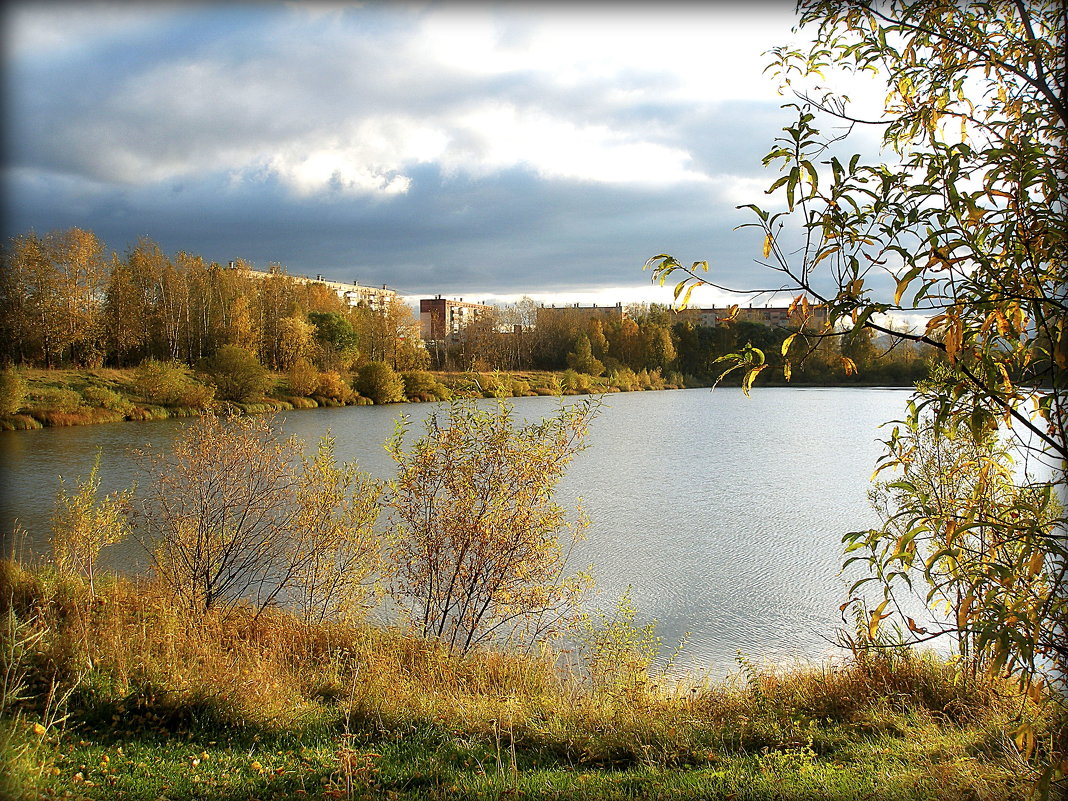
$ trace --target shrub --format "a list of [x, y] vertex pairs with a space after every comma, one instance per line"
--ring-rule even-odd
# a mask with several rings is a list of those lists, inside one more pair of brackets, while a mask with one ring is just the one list
[[352, 398], [354, 393], [338, 372], [334, 371], [325, 371], [319, 375], [315, 393], [316, 395], [336, 401], [341, 404], [348, 403]]
[[402, 374], [405, 395], [411, 401], [425, 402], [447, 400], [450, 394], [448, 389], [431, 374], [424, 371], [409, 371]]
[[207, 408], [213, 400], [214, 390], [191, 377], [182, 365], [149, 359], [140, 364], [135, 376], [134, 387], [137, 394], [150, 404], [178, 407]]
[[18, 371], [9, 367], [0, 372], [0, 415], [12, 415], [18, 412], [22, 406], [26, 396], [26, 388], [25, 383]]
[[568, 369], [563, 373], [562, 380], [562, 388], [564, 394], [588, 394], [591, 390], [592, 383], [590, 374], [584, 373], [580, 373], [573, 369]]
[[383, 362], [371, 362], [360, 368], [356, 380], [356, 388], [360, 394], [370, 399], [376, 404], [381, 404], [405, 401], [403, 379], [387, 364]]
[[118, 412], [125, 416], [132, 410], [133, 404], [127, 399], [115, 392], [105, 388], [96, 386], [88, 386], [82, 392], [82, 397], [88, 405]]
[[49, 387], [32, 388], [28, 393], [27, 406], [34, 411], [43, 412], [43, 411], [74, 412], [80, 409], [84, 408], [81, 394], [73, 390]]
[[489, 398], [504, 398], [512, 396], [512, 385], [510, 379], [497, 373], [480, 374], [476, 373], [469, 373], [472, 382], [478, 389], [482, 397]]
[[425, 636], [439, 639], [452, 650], [464, 653], [480, 643], [517, 634], [530, 642], [566, 617], [588, 585], [586, 576], [565, 576], [566, 555], [581, 536], [586, 520], [569, 521], [565, 510], [553, 499], [553, 492], [586, 433], [594, 409], [588, 404], [572, 404], [545, 421], [516, 427], [511, 408], [502, 401], [495, 410], [481, 410], [474, 402], [453, 400], [446, 416], [430, 415], [425, 424], [426, 434], [407, 451], [403, 449], [405, 430], [400, 428], [387, 447], [399, 467], [387, 502], [394, 513], [396, 592]]
[[568, 366], [576, 371], [596, 376], [601, 375], [605, 369], [605, 365], [593, 355], [589, 337], [584, 334], [577, 339], [574, 352], [569, 352], [566, 357]]
[[608, 381], [610, 385], [624, 391], [636, 391], [641, 389], [641, 387], [638, 376], [633, 370], [627, 367], [622, 367], [608, 374]]
[[665, 388], [665, 383], [659, 367], [651, 372], [646, 369], [641, 370], [638, 374], [638, 383], [641, 389], [650, 390], [661, 390]]
[[504, 384], [506, 391], [510, 386], [510, 394], [515, 397], [523, 397], [535, 394], [531, 389], [530, 384], [524, 379], [513, 376], [507, 384]]
[[[378, 545], [372, 531], [380, 486], [350, 465], [335, 465], [331, 440], [323, 440], [314, 459], [308, 459], [296, 439], [280, 440], [265, 420], [236, 416], [224, 422], [210, 413], [191, 424], [171, 450], [147, 457], [143, 465], [149, 478], [144, 501], [145, 534], [150, 537], [155, 571], [162, 583], [194, 614], [217, 608], [230, 610], [247, 598], [260, 610], [293, 593], [304, 611], [320, 618], [340, 611], [359, 595], [377, 564]], [[293, 470], [294, 463], [303, 463], [303, 470]]]
[[294, 361], [287, 373], [287, 381], [290, 393], [297, 396], [308, 397], [315, 394], [319, 384], [320, 376], [317, 368], [301, 356]]
[[631, 692], [649, 687], [651, 683], [650, 670], [661, 651], [661, 640], [655, 633], [655, 621], [643, 626], [636, 625], [636, 610], [631, 599], [631, 589], [629, 586], [619, 599], [611, 616], [600, 610], [593, 616], [585, 614], [580, 618], [576, 638], [580, 644], [591, 684], [595, 689], [602, 690]]
[[87, 480], [79, 483], [74, 494], [68, 494], [65, 486], [61, 487], [51, 522], [51, 542], [55, 565], [61, 572], [88, 578], [91, 593], [95, 592], [94, 582], [95, 566], [102, 548], [122, 541], [129, 532], [126, 510], [131, 496], [130, 491], [98, 499], [100, 484], [99, 474], [100, 458], [99, 453]]
[[563, 387], [559, 376], [555, 373], [547, 373], [541, 375], [535, 376], [532, 380], [533, 391], [538, 395], [549, 395], [555, 396], [563, 394]]
[[200, 367], [208, 375], [216, 390], [216, 394], [220, 399], [238, 402], [245, 402], [262, 398], [272, 382], [270, 374], [251, 351], [235, 346], [227, 345], [220, 348], [213, 357], [201, 361]]

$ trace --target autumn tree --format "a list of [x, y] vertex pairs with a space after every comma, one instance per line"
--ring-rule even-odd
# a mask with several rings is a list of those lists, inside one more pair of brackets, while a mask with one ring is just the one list
[[587, 402], [564, 406], [553, 418], [518, 426], [507, 403], [488, 409], [469, 401], [452, 401], [446, 413], [429, 416], [423, 437], [405, 448], [403, 427], [387, 445], [397, 465], [397, 476], [390, 486], [387, 502], [396, 532], [394, 590], [423, 636], [438, 638], [454, 651], [465, 652], [486, 641], [511, 637], [534, 638], [555, 626], [572, 608], [588, 583], [582, 575], [566, 575], [567, 556], [584, 529], [584, 519], [571, 520], [553, 497], [555, 487], [581, 445], [595, 408]]
[[0, 287], [2, 306], [0, 310], [0, 328], [5, 336], [0, 339], [0, 346], [6, 349], [6, 358], [17, 363], [37, 363], [49, 367], [59, 361], [60, 335], [56, 327], [61, 316], [60, 278], [47, 256], [44, 243], [34, 232], [14, 237], [5, 248], [0, 266]]
[[378, 544], [370, 534], [379, 488], [352, 465], [335, 465], [331, 440], [322, 441], [314, 458], [304, 457], [302, 445], [294, 438], [281, 439], [264, 418], [205, 416], [193, 421], [168, 453], [141, 452], [138, 457], [146, 478], [139, 519], [144, 544], [152, 554], [155, 575], [193, 613], [200, 614], [215, 609], [228, 610], [245, 600], [260, 610], [282, 598], [293, 598], [302, 612], [315, 619], [354, 610], [377, 562]]
[[60, 319], [63, 342], [68, 352], [68, 361], [85, 366], [99, 366], [104, 359], [100, 349], [103, 331], [100, 311], [107, 274], [103, 245], [92, 232], [77, 228], [52, 233], [46, 237], [47, 247], [60, 279], [59, 291], [63, 304], [62, 314]]
[[[1026, 683], [1064, 683], [1068, 670], [1065, 636], [1068, 558], [1064, 505], [1068, 454], [1068, 330], [1065, 299], [1068, 253], [1063, 177], [1068, 173], [1066, 23], [1063, 3], [1008, 2], [933, 3], [905, 0], [871, 4], [857, 0], [801, 0], [800, 25], [815, 32], [809, 47], [774, 49], [772, 69], [797, 97], [785, 107], [794, 115], [764, 161], [780, 171], [770, 188], [785, 204], [778, 212], [748, 204], [763, 239], [763, 262], [794, 294], [802, 318], [818, 303], [830, 312], [823, 332], [800, 331], [783, 343], [786, 370], [814, 336], [867, 329], [928, 348], [944, 357], [949, 369], [923, 387], [889, 439], [881, 467], [906, 476], [893, 505], [909, 524], [903, 540], [894, 526], [855, 535], [852, 543], [876, 549], [875, 569], [888, 602], [867, 612], [872, 632], [892, 609], [892, 597], [916, 569], [931, 582], [945, 570], [967, 569], [973, 592], [941, 636], [966, 636], [993, 670], [1010, 669]], [[1008, 437], [1029, 468], [1012, 477], [1015, 489], [988, 482], [977, 500], [946, 509], [925, 505], [920, 488], [908, 479], [937, 451], [925, 445], [964, 431], [981, 447], [970, 455], [968, 472], [1005, 475], [994, 436]], [[843, 71], [873, 75], [885, 100], [882, 115], [856, 111], [845, 95], [811, 82], [832, 80]], [[656, 281], [680, 276], [676, 295], [683, 303], [697, 286], [717, 283], [705, 261], [687, 267], [666, 253], [649, 260]], [[856, 126], [880, 128], [887, 158], [878, 161], [841, 154]], [[959, 562], [956, 544], [981, 533], [991, 559]], [[1026, 580], [1037, 594], [1031, 602], [1001, 602], [999, 584]], [[749, 382], [767, 365], [763, 353], [751, 347], [734, 355]], [[912, 556], [917, 537], [950, 540], [920, 564]], [[886, 317], [924, 315], [926, 325], [912, 333], [889, 325]], [[1061, 505], [1037, 505], [1030, 499], [1049, 497]], [[917, 640], [928, 637], [916, 627], [907, 627]], [[1009, 572], [1001, 576], [986, 564], [999, 564]]]
[[592, 376], [600, 376], [604, 371], [604, 365], [600, 360], [593, 356], [592, 347], [589, 337], [584, 334], [577, 339], [574, 351], [567, 354], [567, 363], [570, 368], [578, 372], [588, 374]]
[[384, 362], [370, 362], [360, 368], [354, 382], [355, 389], [365, 397], [369, 398], [376, 404], [384, 404], [404, 401], [404, 383], [400, 375], [388, 364]]
[[101, 458], [99, 452], [89, 475], [70, 493], [64, 484], [60, 489], [52, 516], [50, 541], [55, 565], [60, 572], [86, 579], [89, 583], [90, 592], [95, 593], [95, 579], [97, 562], [102, 550], [125, 539], [130, 532], [128, 521], [128, 509], [133, 493], [129, 491], [99, 497], [100, 485], [99, 471]]
[[401, 300], [391, 299], [381, 308], [374, 309], [363, 306], [352, 308], [350, 315], [358, 339], [362, 360], [387, 363], [395, 370], [419, 370], [428, 368], [430, 356], [422, 342], [419, 331], [419, 323], [410, 306]]
[[289, 557], [292, 563], [292, 573], [286, 579], [286, 600], [303, 619], [315, 622], [359, 616], [378, 599], [385, 567], [384, 554], [375, 526], [379, 513], [382, 484], [358, 469], [356, 462], [337, 465], [334, 453], [334, 439], [323, 437], [313, 456], [302, 455], [302, 469], [296, 490], [297, 516], [293, 523]]
[[288, 371], [297, 360], [305, 357], [310, 354], [313, 348], [315, 327], [299, 315], [282, 318], [279, 322], [278, 364], [279, 369]]
[[359, 338], [350, 320], [339, 312], [309, 312], [307, 318], [312, 327], [313, 336], [318, 349], [317, 360], [322, 369], [349, 370], [358, 352]]
[[[1042, 539], [1053, 536], [1062, 510], [1048, 485], [1017, 484], [1014, 478], [1015, 463], [1010, 448], [993, 430], [976, 430], [959, 418], [953, 430], [926, 425], [901, 426], [888, 444], [887, 457], [904, 465], [895, 480], [881, 482], [873, 493], [873, 503], [885, 522], [882, 528], [849, 534], [848, 561], [865, 565], [869, 569], [854, 589], [873, 583], [895, 586], [895, 591], [874, 609], [865, 633], [873, 636], [884, 614], [900, 614], [909, 632], [921, 639], [951, 637], [964, 664], [973, 674], [982, 668], [1001, 668], [1014, 651], [1025, 654], [1035, 649], [1052, 653], [1064, 647], [1060, 639], [1068, 624], [1061, 600], [1050, 595], [1058, 586], [1050, 580]], [[915, 591], [937, 613], [933, 622], [917, 621], [900, 611], [902, 596]], [[923, 575], [924, 581], [911, 586], [890, 575], [895, 571]], [[1013, 641], [1012, 648], [992, 649], [990, 638], [1007, 636]], [[1002, 621], [1011, 617], [1015, 624], [1007, 629]], [[1048, 609], [1042, 616], [1027, 610]]]

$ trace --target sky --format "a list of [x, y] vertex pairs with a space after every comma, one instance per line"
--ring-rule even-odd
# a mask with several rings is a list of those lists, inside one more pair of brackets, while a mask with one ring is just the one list
[[[505, 302], [525, 295], [548, 302], [668, 302], [671, 289], [652, 286], [642, 264], [665, 251], [685, 262], [708, 259], [716, 282], [741, 287], [767, 286], [769, 271], [758, 265], [763, 235], [737, 226], [754, 218], [739, 203], [774, 204], [763, 191], [777, 176], [760, 165], [774, 138], [791, 119], [773, 78], [763, 74], [769, 48], [796, 41], [792, 1], [744, 4], [376, 3], [7, 3], [4, 8], [4, 236], [77, 227], [93, 230], [111, 252], [125, 253], [142, 235], [156, 241], [167, 254], [185, 251], [219, 263], [242, 257], [261, 269], [275, 262], [294, 274], [391, 286], [404, 294]], [[693, 306], [739, 301], [708, 288], [694, 297]]]

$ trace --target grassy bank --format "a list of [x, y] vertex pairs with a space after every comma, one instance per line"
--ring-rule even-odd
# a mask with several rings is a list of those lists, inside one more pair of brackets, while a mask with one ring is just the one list
[[[18, 372], [22, 382], [22, 396], [13, 414], [0, 414], [0, 430], [22, 430], [56, 426], [69, 426], [108, 422], [153, 420], [194, 416], [206, 409], [222, 412], [230, 410], [259, 413], [311, 408], [370, 404], [374, 401], [344, 386], [341, 392], [301, 394], [294, 391], [284, 373], [269, 374], [270, 388], [260, 397], [244, 401], [201, 401], [205, 394], [192, 391], [164, 400], [139, 387], [137, 369], [23, 369]], [[447, 373], [418, 371], [413, 379], [405, 382], [410, 389], [402, 396], [405, 402], [433, 401], [453, 397], [521, 397], [525, 396], [595, 394], [646, 389], [681, 388], [681, 383], [667, 384], [660, 376], [637, 373], [609, 379], [568, 372], [520, 371], [505, 373]], [[210, 398], [210, 388], [203, 378], [187, 368], [173, 368], [181, 373], [191, 388], [205, 390]]]
[[1010, 736], [1022, 720], [1034, 725], [1040, 749], [1053, 730], [1051, 721], [1007, 686], [962, 677], [932, 657], [881, 657], [780, 672], [747, 668], [726, 681], [670, 680], [628, 666], [626, 655], [592, 676], [578, 661], [565, 666], [561, 654], [476, 653], [460, 659], [401, 631], [360, 624], [307, 625], [280, 611], [188, 620], [155, 587], [112, 578], [100, 584], [94, 597], [82, 583], [5, 562], [0, 567], [4, 702], [0, 733], [7, 797], [117, 799], [456, 798], [933, 799], [1016, 799], [1025, 797], [1033, 774]]

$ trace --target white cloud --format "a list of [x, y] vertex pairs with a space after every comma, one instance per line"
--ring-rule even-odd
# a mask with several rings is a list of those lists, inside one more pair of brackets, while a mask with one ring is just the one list
[[705, 179], [689, 167], [691, 157], [686, 150], [657, 143], [642, 137], [640, 131], [624, 131], [601, 124], [580, 125], [533, 108], [519, 108], [510, 104], [487, 103], [466, 109], [442, 123], [449, 129], [449, 146], [441, 157], [441, 164], [451, 173], [483, 174], [518, 166], [526, 166], [544, 178], [560, 178], [611, 184], [633, 184], [658, 185]]
[[[763, 50], [777, 42], [792, 19], [788, 6], [765, 6], [747, 16], [732, 7], [629, 7], [611, 12], [592, 6], [558, 7], [465, 5], [366, 9], [379, 15], [395, 13], [388, 25], [371, 25], [358, 4], [295, 5], [264, 22], [260, 8], [258, 22], [210, 44], [112, 77], [114, 82], [80, 119], [57, 120], [55, 141], [82, 160], [89, 174], [135, 185], [212, 171], [254, 176], [269, 170], [300, 196], [329, 192], [392, 194], [408, 190], [412, 165], [437, 162], [446, 173], [479, 177], [520, 166], [542, 177], [616, 185], [665, 186], [710, 180], [695, 167], [689, 147], [671, 127], [635, 110], [652, 103], [677, 107], [769, 93], [769, 82], [759, 76]], [[93, 5], [57, 25], [57, 14], [20, 9], [14, 29], [16, 59], [32, 49], [94, 39], [87, 26], [92, 19], [110, 36], [136, 38], [161, 18], [144, 6]]]
[[158, 25], [181, 11], [182, 6], [175, 3], [136, 4], [120, 2], [24, 2], [9, 3], [4, 10], [4, 49], [6, 58], [54, 58], [82, 48], [90, 43], [137, 35]]
[[474, 74], [524, 73], [541, 75], [559, 87], [579, 87], [602, 83], [625, 84], [628, 76], [660, 76], [673, 86], [665, 97], [660, 86], [630, 93], [658, 99], [711, 101], [774, 95], [773, 87], [761, 74], [766, 61], [763, 52], [787, 39], [794, 20], [792, 3], [778, 2], [747, 8], [740, 5], [655, 4], [650, 6], [632, 5], [615, 8], [580, 3], [547, 7], [516, 5], [495, 12], [487, 6], [440, 7], [426, 16], [412, 47], [441, 65]]

